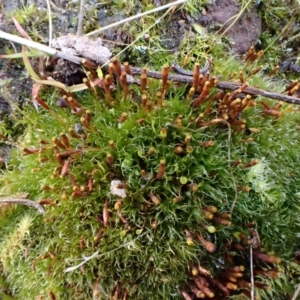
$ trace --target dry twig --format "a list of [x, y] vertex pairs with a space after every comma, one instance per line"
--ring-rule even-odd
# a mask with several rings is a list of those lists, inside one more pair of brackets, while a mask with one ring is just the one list
[[[16, 42], [26, 46], [34, 48], [42, 51], [51, 55], [55, 55], [59, 57], [73, 62], [77, 64], [81, 64], [83, 57], [76, 56], [63, 51], [58, 50], [36, 42], [32, 41], [4, 32], [0, 30], [0, 38], [2, 38]], [[285, 95], [273, 92], [266, 91], [255, 87], [248, 86], [247, 88], [243, 90], [244, 93], [256, 96], [258, 95], [260, 96], [285, 102], [287, 103], [300, 105], [300, 99], [296, 97], [290, 96]], [[176, 74], [169, 74], [168, 80], [184, 83], [191, 84], [193, 83], [193, 77]], [[241, 84], [228, 81], [219, 81], [216, 85], [217, 88], [229, 90], [235, 90], [239, 88]], [[162, 75], [160, 71], [155, 71], [147, 70], [147, 76], [150, 78], [162, 79]], [[131, 75], [140, 75], [144, 72], [142, 68], [135, 67], [131, 67]], [[104, 61], [100, 56], [96, 62], [101, 65], [107, 65], [107, 60]], [[128, 79], [129, 83], [136, 83], [136, 81], [131, 82]], [[85, 53], [81, 53], [82, 56]], [[87, 38], [83, 36], [82, 38]], [[108, 52], [110, 50], [107, 48]]]
[[37, 209], [40, 213], [45, 214], [45, 211], [42, 205], [39, 204], [32, 200], [19, 198], [0, 198], [0, 204], [2, 203], [19, 204], [33, 207]]

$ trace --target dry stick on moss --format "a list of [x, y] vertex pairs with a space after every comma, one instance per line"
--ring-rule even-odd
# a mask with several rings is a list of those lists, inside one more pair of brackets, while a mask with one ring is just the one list
[[[292, 104], [300, 105], [300, 99], [296, 97], [289, 96], [273, 92], [269, 92], [261, 89], [250, 86], [243, 90], [244, 93], [256, 96], [258, 95], [264, 97], [281, 101]], [[193, 83], [193, 76], [187, 76], [176, 74], [169, 74], [168, 79], [172, 81], [191, 84]], [[235, 90], [240, 88], [241, 84], [228, 81], [221, 81], [216, 84], [216, 88], [231, 90]], [[81, 58], [59, 51], [55, 54], [60, 57], [77, 63], [80, 62], [81, 64]], [[162, 75], [161, 72], [148, 70], [146, 73], [148, 78], [162, 79]], [[144, 72], [142, 68], [135, 67], [131, 67], [131, 75], [140, 75]], [[127, 83], [137, 83], [135, 82], [130, 82], [130, 78]], [[124, 67], [122, 66], [123, 71], [125, 71]], [[101, 64], [105, 64], [108, 62], [104, 62]]]
[[[243, 90], [244, 93], [256, 96], [258, 95], [260, 96], [286, 102], [288, 103], [300, 105], [300, 99], [296, 97], [289, 96], [273, 92], [270, 92], [250, 86]], [[174, 74], [170, 74], [168, 78], [169, 80], [179, 82], [193, 84], [193, 77], [189, 76], [180, 75]], [[235, 90], [240, 88], [241, 84], [228, 81], [221, 81], [216, 84], [216, 87], [222, 89]], [[153, 78], [162, 79], [161, 72], [151, 71], [147, 70], [147, 76]], [[132, 67], [131, 70], [132, 75], [138, 75], [142, 74], [142, 68], [136, 68]]]
[[0, 198], [0, 204], [5, 203], [15, 204], [19, 204], [33, 207], [37, 209], [40, 213], [45, 214], [45, 211], [43, 207], [39, 204], [34, 201], [28, 199], [16, 198]]
[[[82, 57], [75, 56], [58, 50], [39, 43], [35, 42], [4, 32], [0, 30], [0, 38], [2, 38], [19, 43], [23, 45], [37, 49], [49, 54], [58, 56], [59, 57], [73, 62], [80, 65], [82, 61]], [[264, 90], [249, 86], [242, 92], [252, 95], [256, 96], [257, 95], [276, 100], [283, 101], [288, 103], [300, 105], [300, 99], [296, 97], [289, 96], [273, 92], [269, 92]], [[191, 84], [193, 83], [193, 77], [175, 74], [169, 74], [168, 79], [172, 81]], [[231, 90], [235, 90], [239, 88], [240, 84], [232, 82], [226, 81], [221, 81], [216, 84], [216, 88]], [[162, 79], [161, 71], [155, 71], [147, 70], [147, 76], [151, 78]], [[142, 68], [135, 67], [131, 67], [131, 71], [132, 75], [140, 75], [144, 72]], [[99, 58], [98, 64], [102, 65], [107, 64], [107, 61], [101, 61]], [[128, 83], [136, 83], [136, 81], [129, 82], [133, 79], [128, 78]]]

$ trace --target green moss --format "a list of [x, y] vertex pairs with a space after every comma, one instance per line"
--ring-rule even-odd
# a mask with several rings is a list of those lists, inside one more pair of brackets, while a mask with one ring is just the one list
[[[238, 118], [246, 120], [246, 130], [236, 131], [235, 125], [231, 125], [232, 137], [228, 138], [228, 127], [222, 123], [212, 126], [204, 126], [217, 117], [218, 103], [206, 102], [198, 108], [192, 108], [185, 95], [185, 87], [171, 87], [162, 105], [158, 105], [156, 93], [160, 88], [159, 81], [149, 80], [148, 96], [151, 103], [151, 109], [141, 104], [141, 93], [137, 87], [131, 87], [132, 91], [125, 99], [119, 87], [112, 95], [113, 103], [109, 99], [108, 95], [99, 90], [97, 96], [88, 91], [74, 95], [85, 110], [91, 111], [91, 125], [85, 128], [81, 138], [72, 137], [68, 132], [83, 118], [89, 119], [85, 113], [77, 115], [66, 109], [58, 108], [50, 101], [52, 113], [26, 108], [24, 115], [28, 123], [23, 136], [19, 138], [19, 149], [15, 149], [10, 162], [9, 170], [3, 173], [1, 179], [1, 193], [5, 196], [25, 192], [29, 193], [31, 199], [38, 201], [45, 199], [46, 215], [33, 217], [27, 235], [17, 235], [20, 215], [28, 216], [28, 208], [12, 209], [6, 212], [0, 221], [2, 232], [0, 240], [2, 247], [0, 258], [3, 277], [17, 299], [30, 299], [40, 296], [49, 297], [51, 292], [59, 299], [110, 299], [119, 283], [122, 295], [127, 290], [130, 299], [181, 299], [178, 290], [179, 286], [185, 289], [191, 275], [187, 274], [190, 264], [200, 264], [206, 266], [216, 278], [232, 265], [224, 260], [224, 253], [231, 254], [234, 264], [245, 265], [244, 279], [249, 281], [249, 249], [240, 252], [230, 248], [230, 241], [240, 242], [241, 233], [248, 237], [247, 223], [255, 222], [263, 250], [285, 260], [280, 265], [280, 278], [274, 279], [263, 277], [263, 281], [271, 285], [274, 298], [285, 297], [292, 292], [293, 277], [300, 272], [292, 262], [297, 246], [299, 190], [299, 156], [298, 152], [300, 141], [298, 131], [299, 115], [289, 112], [289, 107], [283, 106], [283, 116], [277, 120], [269, 116], [263, 116], [261, 105], [247, 107]], [[203, 208], [209, 204], [217, 207], [219, 213], [229, 213], [236, 198], [230, 226], [223, 226], [205, 218]], [[120, 180], [125, 187], [126, 197], [122, 200], [111, 191], [112, 180]], [[198, 233], [216, 245], [216, 253], [209, 253], [194, 237]], [[67, 149], [53, 148], [53, 138], [61, 139], [60, 133], [67, 134], [70, 144]], [[56, 151], [63, 152], [77, 149], [77, 153], [62, 158], [62, 166], [55, 155]], [[93, 253], [97, 254], [81, 267], [66, 273], [65, 269], [75, 266]], [[8, 261], [4, 254], [16, 243], [18, 247]], [[26, 155], [24, 148], [32, 149], [42, 148], [39, 153]], [[209, 233], [205, 228], [204, 224], [217, 227], [217, 233]], [[255, 261], [256, 268], [269, 268], [273, 265]], [[256, 158], [260, 162], [251, 168], [242, 167]], [[190, 232], [194, 238], [193, 243], [187, 243], [186, 232]], [[110, 215], [108, 223], [103, 213], [107, 204]], [[239, 159], [243, 160], [239, 167], [230, 166]], [[267, 293], [257, 289], [263, 299], [267, 299]], [[69, 163], [68, 173], [61, 170]], [[196, 120], [202, 113], [204, 118], [202, 122]], [[123, 113], [127, 113], [127, 119], [120, 119]], [[208, 115], [207, 110], [210, 105], [213, 111]], [[232, 296], [234, 300], [240, 292], [236, 292]], [[173, 198], [182, 200], [178, 204]], [[94, 187], [89, 186], [92, 178]], [[165, 172], [161, 171], [165, 162]], [[204, 146], [210, 141], [211, 146]], [[258, 77], [250, 80], [258, 81]]]

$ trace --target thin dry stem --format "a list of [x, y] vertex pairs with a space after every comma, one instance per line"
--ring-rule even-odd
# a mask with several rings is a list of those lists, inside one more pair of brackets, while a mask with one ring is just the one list
[[53, 32], [52, 17], [50, 2], [50, 0], [46, 0], [48, 13], [49, 29], [49, 46], [51, 45], [52, 41]]
[[85, 36], [89, 36], [100, 33], [101, 32], [108, 29], [116, 27], [120, 25], [142, 17], [146, 15], [151, 14], [164, 9], [189, 1], [187, 0], [177, 0], [179, 1], [172, 2], [162, 6], [156, 8], [152, 10], [147, 11], [133, 16], [122, 20], [120, 21], [101, 28], [91, 32], [85, 35]]
[[252, 243], [250, 246], [250, 269], [251, 285], [251, 300], [255, 300], [255, 296], [254, 281], [253, 263], [253, 252]]
[[40, 213], [45, 214], [45, 211], [43, 207], [39, 204], [32, 200], [19, 198], [0, 198], [0, 204], [3, 203], [19, 204], [21, 205], [30, 206], [36, 208]]
[[84, 8], [85, 0], [81, 0], [80, 3], [79, 11], [78, 16], [78, 22], [77, 33], [77, 37], [78, 37], [82, 36], [83, 30], [83, 24]]
[[299, 284], [293, 296], [292, 300], [296, 300], [300, 292], [300, 284]]

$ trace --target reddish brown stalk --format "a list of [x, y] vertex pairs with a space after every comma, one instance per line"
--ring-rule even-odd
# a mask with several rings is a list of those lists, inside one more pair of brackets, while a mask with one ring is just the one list
[[108, 200], [106, 200], [103, 208], [103, 223], [104, 227], [107, 227], [109, 222], [109, 217], [110, 215], [108, 205]]
[[193, 299], [185, 290], [181, 289], [180, 288], [180, 293], [181, 293], [185, 300], [193, 300]]
[[112, 155], [109, 153], [107, 153], [106, 158], [106, 162], [108, 165], [112, 165], [114, 163], [114, 159]]
[[45, 109], [49, 111], [50, 110], [51, 110], [49, 106], [47, 105], [45, 101], [38, 97], [35, 98], [35, 99], [38, 103], [38, 104], [44, 108]]
[[208, 211], [213, 214], [217, 212], [217, 207], [210, 205], [206, 206], [205, 206], [202, 208]]
[[242, 100], [239, 98], [238, 98], [234, 100], [229, 104], [229, 109], [235, 108], [241, 104]]
[[238, 289], [238, 286], [235, 284], [231, 282], [227, 282], [225, 286], [228, 290], [234, 290], [234, 291]]
[[74, 110], [78, 109], [81, 109], [82, 108], [81, 104], [77, 101], [71, 96], [69, 96], [68, 98], [67, 96], [67, 100], [71, 105], [72, 107], [77, 108]]
[[76, 189], [79, 189], [79, 186], [75, 179], [74, 175], [72, 174], [69, 175], [69, 177], [73, 188], [74, 190], [74, 186]]
[[126, 74], [130, 75], [131, 73], [130, 66], [128, 62], [124, 62], [124, 64], [123, 64]]
[[245, 249], [245, 247], [241, 245], [236, 243], [232, 243], [231, 246], [232, 248], [237, 250], [240, 251], [244, 251]]
[[159, 197], [158, 197], [151, 192], [150, 195], [151, 201], [152, 201], [155, 206], [156, 204], [156, 206], [160, 204], [160, 200]]
[[239, 108], [238, 109], [239, 112], [243, 111], [248, 105], [250, 103], [251, 95], [246, 95], [243, 99]]
[[69, 156], [77, 154], [82, 153], [83, 150], [81, 149], [74, 149], [70, 150], [67, 151], [63, 152], [62, 152], [58, 154], [60, 158], [68, 158]]
[[244, 168], [248, 168], [254, 166], [258, 163], [259, 163], [259, 160], [257, 159], [253, 159], [255, 160], [252, 160], [246, 164], [241, 167]]
[[272, 76], [277, 73], [280, 68], [280, 66], [278, 65], [274, 67], [268, 75], [269, 77]]
[[55, 145], [60, 148], [64, 150], [66, 149], [66, 147], [57, 137], [53, 137], [52, 140]]
[[215, 218], [214, 216], [212, 220], [217, 223], [225, 226], [230, 226], [232, 224], [231, 221], [227, 220], [229, 219], [224, 219], [216, 217]]
[[190, 271], [193, 276], [197, 276], [199, 274], [198, 270], [196, 266], [192, 264], [190, 264]]
[[93, 286], [93, 299], [99, 299], [100, 295], [99, 287], [99, 283], [100, 277], [98, 277]]
[[244, 288], [251, 288], [251, 283], [244, 280], [240, 280], [242, 279], [239, 280], [235, 283], [239, 286], [237, 287]]
[[269, 286], [269, 285], [258, 282], [254, 282], [255, 287], [256, 287], [260, 289], [267, 290], [271, 290], [271, 286]]
[[215, 279], [211, 277], [209, 277], [209, 280], [221, 291], [222, 291], [225, 296], [229, 296], [230, 295], [230, 291], [217, 279]]
[[81, 124], [87, 129], [91, 128], [90, 127], [90, 125], [85, 118], [86, 117], [81, 117], [80, 120]]
[[198, 87], [199, 83], [200, 68], [200, 64], [199, 63], [195, 63], [194, 67], [193, 76], [193, 86], [195, 90]]
[[241, 265], [242, 266], [237, 266], [225, 269], [227, 270], [225, 271], [232, 272], [243, 272], [245, 271], [245, 267]]
[[[117, 214], [120, 219], [124, 224], [128, 224], [129, 223], [127, 219], [123, 216], [119, 209], [117, 210]], [[116, 205], [115, 203], [115, 209], [116, 207], [117, 203]]]
[[39, 153], [46, 148], [31, 148], [33, 149], [26, 148], [22, 148], [23, 154], [23, 156], [33, 154]]
[[164, 177], [166, 168], [166, 161], [163, 159], [161, 159], [159, 164], [158, 171], [156, 177], [156, 179], [162, 179]]
[[112, 76], [110, 75], [106, 75], [104, 78], [104, 86], [106, 91], [109, 91], [109, 89], [112, 83]]
[[230, 277], [236, 278], [240, 278], [243, 277], [243, 273], [239, 272], [227, 272], [226, 274]]
[[202, 209], [202, 212], [205, 218], [210, 220], [213, 219], [214, 215], [209, 211], [205, 209]]
[[120, 77], [120, 83], [123, 89], [124, 97], [126, 97], [128, 90], [127, 81], [127, 77], [125, 72], [123, 70]]
[[187, 97], [187, 101], [191, 101], [193, 99], [196, 89], [193, 87], [191, 87], [188, 93]]
[[201, 103], [203, 103], [206, 99], [207, 101], [207, 99], [209, 95], [210, 86], [210, 82], [208, 81], [206, 81], [203, 88], [202, 92], [200, 94], [197, 99], [195, 99], [191, 106], [195, 108], [199, 107]]
[[56, 298], [55, 294], [51, 291], [50, 290], [49, 295], [51, 300], [56, 300]]
[[60, 177], [62, 178], [66, 176], [69, 170], [70, 162], [71, 164], [71, 160], [69, 157], [64, 163], [62, 167]]
[[189, 283], [189, 285], [188, 283], [189, 287], [193, 293], [197, 298], [205, 298], [205, 294], [195, 286], [193, 284]]
[[203, 283], [201, 284], [207, 287], [209, 286], [209, 282], [207, 278], [201, 275], [199, 275], [194, 278], [193, 279], [196, 284], [197, 284], [197, 282]]
[[267, 276], [271, 278], [277, 278], [279, 274], [278, 273], [278, 268], [274, 268], [267, 270], [259, 269], [255, 269], [254, 272], [255, 275], [262, 275]]
[[188, 246], [193, 246], [194, 244], [193, 238], [191, 233], [186, 229], [185, 228], [186, 241]]
[[123, 296], [122, 300], [127, 300], [128, 290], [125, 290]]
[[116, 57], [113, 57], [111, 60], [111, 61], [113, 65], [114, 71], [119, 78], [121, 75], [122, 70], [120, 62], [118, 61]]
[[121, 288], [120, 282], [118, 282], [115, 290], [114, 296], [113, 296], [112, 300], [118, 300], [119, 299], [119, 295]]
[[196, 233], [196, 235], [201, 244], [203, 245], [208, 252], [213, 253], [216, 251], [216, 245], [211, 242], [206, 240], [198, 233]]
[[218, 216], [217, 217], [224, 219], [231, 219], [232, 215], [228, 213], [220, 213], [216, 215]]
[[202, 266], [198, 265], [198, 267], [197, 267], [200, 274], [207, 276], [210, 276], [211, 275], [211, 271], [207, 269]]
[[297, 86], [299, 82], [298, 79], [296, 79], [283, 91], [286, 92], [292, 89], [296, 86]]
[[163, 93], [161, 91], [157, 91], [156, 96], [156, 103], [158, 106], [162, 106], [163, 102]]
[[207, 148], [212, 146], [216, 143], [213, 141], [207, 141], [200, 143], [200, 146], [204, 148]]
[[168, 79], [169, 72], [170, 70], [168, 65], [166, 64], [164, 64], [162, 70], [162, 86], [161, 90], [163, 91], [166, 90], [166, 87]]
[[34, 243], [36, 241], [31, 241], [26, 247], [24, 255], [25, 260], [27, 260], [29, 256], [29, 254], [31, 247]]
[[104, 228], [101, 228], [94, 237], [94, 241], [96, 245], [97, 244], [101, 238], [103, 234], [104, 230]]
[[55, 206], [56, 204], [53, 200], [49, 199], [42, 199], [37, 202], [41, 205], [46, 205]]
[[146, 74], [142, 74], [140, 78], [141, 92], [144, 93], [142, 92], [146, 91], [147, 87], [147, 76]]
[[88, 89], [93, 91], [93, 89], [90, 82], [87, 78], [83, 78], [83, 82], [87, 87]]
[[276, 118], [278, 119], [281, 115], [282, 117], [282, 112], [280, 112], [276, 110], [273, 109], [267, 110], [266, 109], [262, 111], [262, 114], [271, 116]]
[[197, 278], [199, 277], [193, 277], [194, 281], [199, 289], [209, 298], [213, 298], [214, 297], [214, 293], [206, 286]]
[[262, 70], [263, 66], [264, 65], [262, 65], [258, 67], [251, 71], [251, 72], [248, 77], [249, 78], [253, 77], [253, 76]]
[[280, 101], [280, 102], [275, 105], [274, 105], [273, 109], [275, 110], [279, 110], [282, 106], [283, 104], [284, 103]]
[[79, 246], [80, 250], [84, 250], [83, 249], [85, 246], [85, 242], [83, 234], [80, 238]]
[[69, 134], [72, 136], [70, 137], [77, 138], [81, 138], [81, 136], [75, 132], [73, 128], [68, 128]]
[[253, 55], [255, 52], [254, 46], [251, 46], [247, 52], [245, 56], [245, 61], [249, 60]]
[[241, 83], [244, 83], [244, 80], [243, 71], [240, 71], [239, 74], [239, 79]]
[[60, 137], [61, 141], [66, 148], [70, 148], [70, 144], [68, 136], [64, 133], [60, 133]]
[[94, 187], [94, 181], [92, 177], [89, 177], [88, 180], [88, 184], [87, 185], [89, 193], [90, 192], [92, 192]]
[[123, 112], [121, 116], [118, 121], [121, 123], [125, 122], [127, 120], [128, 114], [129, 113]]

